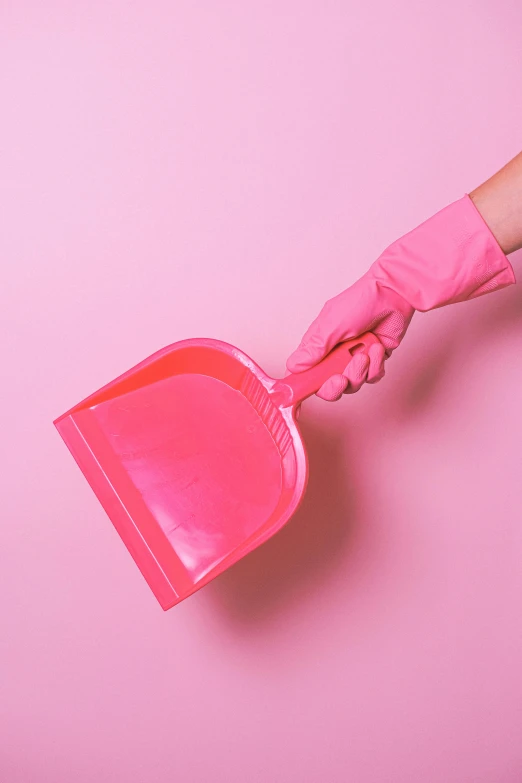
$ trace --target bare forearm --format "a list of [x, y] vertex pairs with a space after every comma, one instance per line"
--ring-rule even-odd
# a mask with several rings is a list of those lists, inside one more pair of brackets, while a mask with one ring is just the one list
[[522, 151], [498, 172], [469, 194], [471, 198], [504, 252], [508, 254], [522, 247]]

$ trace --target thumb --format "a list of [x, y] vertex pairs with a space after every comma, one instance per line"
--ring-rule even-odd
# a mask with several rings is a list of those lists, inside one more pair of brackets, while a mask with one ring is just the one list
[[303, 372], [321, 361], [343, 338], [342, 320], [339, 316], [334, 300], [326, 303], [319, 315], [312, 323], [304, 335], [299, 346], [290, 356], [287, 361], [287, 369], [293, 373]]

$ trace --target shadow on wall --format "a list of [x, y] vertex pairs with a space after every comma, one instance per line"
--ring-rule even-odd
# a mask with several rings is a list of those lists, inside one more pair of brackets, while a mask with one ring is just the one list
[[[402, 417], [409, 417], [429, 405], [439, 388], [458, 367], [462, 366], [468, 356], [473, 356], [482, 351], [490, 352], [493, 343], [502, 343], [508, 333], [522, 330], [522, 286], [516, 285], [506, 290], [481, 297], [469, 303], [461, 303], [453, 307], [444, 308], [445, 313], [444, 326], [435, 330], [427, 330], [423, 337], [422, 364], [415, 362], [400, 383], [400, 396], [396, 392], [393, 406]], [[510, 256], [516, 273], [522, 259], [522, 250]], [[522, 270], [517, 276], [522, 284]], [[417, 314], [416, 319], [423, 315]]]
[[335, 427], [335, 421], [308, 420], [302, 422], [301, 429], [309, 453], [310, 475], [307, 493], [300, 508], [280, 532], [231, 568], [206, 588], [208, 595], [231, 615], [231, 619], [241, 624], [262, 620], [293, 599], [314, 591], [320, 581], [326, 577], [348, 546], [357, 526], [357, 500], [355, 489], [344, 467], [347, 463], [346, 456], [349, 447], [340, 427]]
[[[205, 589], [208, 598], [240, 625], [259, 622], [272, 616], [294, 600], [308, 596], [343, 562], [364, 517], [364, 499], [358, 498], [357, 489], [346, 467], [352, 463], [350, 455], [351, 445], [346, 436], [349, 427], [344, 406], [340, 406], [337, 415], [314, 419], [303, 418], [301, 427], [309, 455], [310, 477], [306, 495], [298, 512], [277, 535], [234, 566]], [[385, 409], [380, 409], [382, 423], [409, 418], [435, 402], [438, 388], [460, 369], [468, 356], [486, 349], [490, 351], [492, 341], [502, 342], [508, 332], [522, 329], [522, 292], [518, 286], [447, 310], [439, 329], [427, 328], [421, 335], [423, 360], [419, 361], [419, 349], [400, 379], [390, 380], [390, 392]], [[383, 393], [384, 380], [379, 392]]]

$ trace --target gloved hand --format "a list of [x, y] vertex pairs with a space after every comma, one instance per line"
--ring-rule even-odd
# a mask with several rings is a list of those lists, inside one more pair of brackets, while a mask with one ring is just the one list
[[415, 311], [427, 311], [452, 303], [464, 301], [507, 286], [515, 282], [514, 272], [509, 261], [469, 196], [465, 195], [390, 245], [355, 284], [327, 302], [287, 361], [287, 369], [293, 373], [305, 370], [319, 362], [337, 343], [371, 331], [379, 338], [380, 343], [371, 347], [367, 355], [363, 353], [356, 354], [342, 375], [333, 376], [319, 389], [318, 396], [328, 400], [338, 400], [343, 393], [357, 392], [364, 382], [375, 383], [384, 376], [384, 364], [401, 342]]

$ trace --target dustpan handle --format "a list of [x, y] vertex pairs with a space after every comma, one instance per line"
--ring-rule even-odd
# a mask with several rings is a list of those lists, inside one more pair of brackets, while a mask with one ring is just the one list
[[276, 384], [273, 391], [285, 401], [279, 403], [286, 407], [290, 405], [295, 406], [318, 391], [323, 384], [333, 375], [342, 374], [353, 357], [355, 353], [362, 352], [366, 353], [371, 346], [379, 342], [378, 338], [370, 331], [358, 337], [338, 344], [323, 360], [313, 367], [300, 373], [290, 374]]

